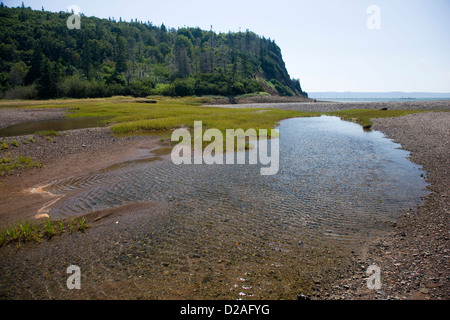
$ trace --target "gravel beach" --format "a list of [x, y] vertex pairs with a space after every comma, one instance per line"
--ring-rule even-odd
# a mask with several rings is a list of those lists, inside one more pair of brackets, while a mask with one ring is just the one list
[[[295, 272], [290, 273], [288, 264], [282, 269], [253, 270], [252, 274], [239, 274], [230, 261], [218, 258], [212, 266], [203, 259], [206, 254], [200, 246], [192, 248], [192, 255], [179, 257], [173, 262], [152, 247], [161, 246], [172, 252], [177, 250], [177, 244], [164, 243], [164, 235], [170, 233], [178, 221], [171, 221], [171, 203], [148, 202], [135, 204], [131, 203], [123, 207], [90, 213], [87, 217], [91, 226], [85, 233], [66, 234], [38, 243], [25, 243], [19, 250], [14, 243], [0, 247], [0, 299], [199, 299], [236, 299], [232, 292], [222, 292], [217, 285], [233, 285], [230, 279], [243, 279], [249, 283], [255, 279], [269, 295], [257, 298], [273, 298], [296, 299], [297, 295], [287, 296], [275, 294], [286, 290], [283, 283], [270, 289], [264, 288], [282, 278], [296, 278]], [[307, 299], [363, 299], [448, 299], [450, 293], [449, 238], [449, 187], [450, 167], [449, 146], [450, 114], [446, 112], [430, 112], [410, 115], [398, 118], [375, 119], [373, 128], [400, 143], [405, 150], [411, 151], [411, 160], [425, 169], [430, 193], [419, 207], [398, 220], [392, 233], [385, 237], [366, 244], [360, 251], [351, 253], [335, 252], [336, 266], [313, 284]], [[36, 142], [0, 151], [0, 156], [7, 154], [29, 156], [43, 164], [42, 168], [18, 171], [0, 178], [0, 223], [2, 227], [33, 217], [48, 200], [41, 194], [25, 194], [25, 190], [48, 181], [95, 171], [123, 161], [147, 157], [152, 150], [165, 145], [155, 137], [114, 138], [108, 127], [68, 131], [49, 140], [45, 137], [36, 137]], [[227, 107], [278, 108], [320, 112], [359, 108], [370, 109], [412, 109], [439, 110], [450, 109], [450, 101], [433, 101], [429, 102], [351, 103], [281, 103], [253, 105], [221, 105]], [[52, 110], [33, 113], [33, 110], [1, 109], [0, 114], [0, 127], [27, 120], [31, 113], [43, 119], [61, 118], [65, 112]], [[71, 264], [83, 266], [83, 279], [88, 279], [82, 292], [69, 291], [64, 287], [67, 276], [65, 268]], [[382, 286], [381, 290], [368, 290], [366, 283], [366, 271], [369, 265], [380, 266]], [[321, 265], [310, 266], [306, 260], [304, 267], [313, 277]], [[246, 256], [251, 257], [251, 248], [244, 249]], [[321, 256], [321, 250], [307, 254]], [[199, 235], [199, 244], [208, 240]], [[191, 227], [187, 225], [185, 233], [192, 233]], [[303, 286], [297, 283], [298, 294]], [[13, 137], [0, 140], [11, 142]], [[323, 250], [329, 252], [331, 248], [325, 246]]]
[[[426, 180], [430, 183], [429, 189], [430, 193], [424, 200], [423, 204], [398, 220], [395, 232], [387, 238], [369, 244], [363, 257], [358, 257], [355, 261], [352, 272], [344, 279], [332, 287], [330, 297], [334, 299], [414, 299], [421, 300], [450, 298], [450, 266], [449, 262], [450, 254], [450, 227], [449, 223], [450, 201], [450, 113], [434, 113], [414, 114], [399, 118], [375, 119], [373, 129], [381, 131], [388, 137], [401, 144], [404, 149], [411, 151], [411, 160], [415, 163], [421, 165], [427, 174]], [[364, 284], [366, 276], [365, 271], [369, 265], [375, 265], [381, 268], [382, 289], [370, 291]]]
[[442, 100], [438, 101], [411, 101], [389, 102], [353, 102], [349, 103], [325, 102], [320, 101], [314, 102], [285, 102], [263, 103], [253, 103], [247, 104], [243, 103], [237, 104], [229, 104], [205, 105], [205, 107], [210, 106], [217, 106], [227, 108], [271, 108], [302, 111], [313, 112], [331, 112], [340, 110], [359, 109], [381, 109], [386, 107], [392, 110], [446, 110], [450, 109], [450, 100]]

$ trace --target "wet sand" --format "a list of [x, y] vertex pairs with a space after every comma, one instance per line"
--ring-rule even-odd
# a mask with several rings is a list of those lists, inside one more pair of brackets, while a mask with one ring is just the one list
[[[0, 151], [0, 157], [6, 156], [15, 157], [19, 155], [30, 157], [35, 161], [43, 164], [42, 168], [14, 170], [10, 175], [0, 177], [0, 202], [2, 206], [0, 217], [0, 225], [4, 228], [12, 224], [34, 218], [42, 207], [54, 199], [46, 194], [32, 191], [33, 188], [40, 187], [57, 180], [68, 177], [80, 175], [105, 168], [113, 164], [149, 155], [149, 151], [161, 145], [158, 139], [150, 137], [139, 137], [115, 138], [111, 133], [109, 128], [91, 128], [64, 132], [61, 136], [51, 137], [51, 142], [45, 137], [34, 136], [36, 141], [25, 145], [21, 143], [18, 148], [11, 146], [6, 150]], [[17, 137], [1, 138], [2, 141], [10, 142]], [[29, 136], [21, 136], [19, 141]]]
[[[362, 249], [350, 252], [326, 242], [321, 249], [302, 248], [303, 261], [293, 260], [285, 255], [276, 252], [264, 257], [254, 256], [254, 249], [237, 243], [232, 247], [223, 247], [228, 256], [212, 256], [208, 248], [208, 236], [198, 231], [209, 227], [200, 223], [195, 227], [186, 224], [181, 232], [197, 240], [197, 244], [177, 256], [177, 248], [183, 245], [182, 237], [174, 243], [165, 243], [165, 236], [175, 231], [180, 232], [180, 221], [173, 221], [171, 202], [131, 203], [123, 207], [89, 214], [87, 218], [91, 227], [85, 233], [65, 234], [41, 243], [26, 243], [19, 249], [13, 244], [0, 248], [0, 299], [11, 299], [238, 299], [242, 291], [252, 291], [251, 299], [294, 299], [301, 293], [313, 299], [374, 299], [381, 298], [418, 299], [447, 299], [449, 295], [448, 240], [448, 219], [449, 113], [412, 114], [401, 118], [375, 120], [374, 129], [382, 131], [412, 153], [412, 160], [425, 168], [432, 193], [425, 200], [423, 205], [398, 221], [395, 232], [384, 238], [365, 245]], [[28, 152], [44, 162], [44, 168], [18, 172], [11, 176], [0, 178], [0, 194], [1, 200], [0, 225], [4, 226], [33, 216], [50, 200], [41, 194], [24, 195], [24, 190], [64, 177], [78, 175], [103, 168], [111, 164], [142, 156], [161, 143], [157, 140], [143, 137], [116, 139], [110, 136], [107, 128], [77, 130], [51, 144], [46, 141], [38, 141]], [[81, 265], [84, 285], [82, 291], [70, 291], [65, 288], [66, 269], [70, 264]], [[365, 271], [370, 263], [381, 266], [383, 287], [380, 291], [368, 291], [365, 282]], [[426, 109], [448, 108], [448, 102], [424, 105]], [[37, 146], [46, 147], [45, 152], [34, 153]], [[341, 106], [327, 104], [325, 108], [341, 108]], [[238, 267], [232, 259], [238, 259], [243, 266]], [[170, 255], [165, 255], [158, 248], [165, 248]], [[345, 109], [357, 107], [346, 104]]]

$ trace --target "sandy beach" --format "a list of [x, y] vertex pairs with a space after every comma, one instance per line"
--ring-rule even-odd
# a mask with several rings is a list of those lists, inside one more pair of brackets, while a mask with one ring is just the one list
[[[266, 296], [256, 297], [262, 299], [295, 299], [305, 289], [301, 283], [277, 282], [279, 277], [295, 279], [295, 274], [289, 274], [289, 264], [279, 270], [273, 268], [253, 270], [251, 275], [241, 275], [230, 260], [222, 259], [206, 260], [201, 247], [192, 247], [192, 255], [179, 257], [173, 261], [152, 249], [151, 244], [164, 242], [164, 234], [169, 233], [176, 223], [171, 216], [172, 204], [167, 202], [129, 203], [123, 207], [91, 213], [86, 216], [91, 227], [84, 233], [65, 234], [39, 243], [26, 243], [19, 250], [14, 243], [0, 248], [0, 299], [236, 299], [235, 292], [222, 292], [217, 284], [233, 287], [232, 279], [257, 278]], [[398, 220], [394, 231], [386, 237], [366, 244], [359, 252], [335, 252], [336, 264], [334, 269], [326, 269], [320, 280], [313, 281], [314, 287], [308, 286], [308, 299], [446, 299], [450, 296], [449, 235], [449, 132], [450, 114], [446, 112], [430, 112], [395, 118], [375, 119], [373, 128], [400, 143], [405, 150], [411, 151], [411, 160], [425, 169], [430, 192], [421, 205]], [[166, 147], [158, 138], [146, 137], [114, 138], [108, 128], [94, 128], [69, 131], [51, 140], [38, 136], [35, 143], [8, 148], [8, 153], [29, 156], [43, 164], [42, 168], [18, 171], [0, 178], [0, 225], [4, 227], [28, 219], [34, 219], [38, 211], [50, 200], [41, 194], [26, 192], [34, 187], [67, 177], [80, 175], [105, 168], [113, 164], [149, 156], [154, 149]], [[424, 102], [356, 103], [294, 103], [222, 105], [222, 107], [264, 107], [321, 112], [348, 109], [397, 109], [450, 110], [450, 101]], [[64, 116], [62, 111], [24, 111], [17, 109], [1, 109], [0, 114], [0, 128], [27, 120], [32, 112], [34, 119], [50, 119]], [[83, 278], [89, 280], [82, 292], [68, 291], [64, 287], [66, 276], [66, 267], [71, 264], [83, 265]], [[380, 290], [368, 290], [366, 284], [366, 270], [369, 265], [380, 266], [383, 286]], [[312, 279], [321, 269], [320, 260], [312, 267], [305, 261], [305, 268], [310, 268]], [[167, 243], [167, 251], [177, 250]], [[321, 256], [320, 250], [308, 254]], [[251, 248], [244, 252], [251, 257]], [[12, 137], [1, 140], [11, 142]], [[186, 227], [186, 233], [193, 232]]]

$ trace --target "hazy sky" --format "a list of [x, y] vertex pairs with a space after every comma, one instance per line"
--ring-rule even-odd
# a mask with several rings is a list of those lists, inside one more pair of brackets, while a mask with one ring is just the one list
[[[97, 1], [89, 0], [24, 0], [25, 6], [57, 12], [66, 11], [69, 6], [76, 4], [86, 16], [109, 17], [150, 21], [155, 25], [163, 23], [169, 27], [199, 27], [208, 31], [212, 25], [215, 32], [243, 31], [247, 29], [274, 40], [281, 48], [286, 65], [291, 77], [300, 78], [303, 89], [308, 92], [327, 91], [361, 91], [366, 92], [389, 91], [405, 91], [450, 92], [450, 0], [316, 0], [312, 1], [296, 0], [262, 0], [258, 1], [232, 0], [221, 1], [205, 0]], [[380, 29], [368, 29], [367, 19], [375, 17], [366, 11], [373, 4], [380, 9]], [[20, 6], [23, 0], [2, 1], [9, 7]]]

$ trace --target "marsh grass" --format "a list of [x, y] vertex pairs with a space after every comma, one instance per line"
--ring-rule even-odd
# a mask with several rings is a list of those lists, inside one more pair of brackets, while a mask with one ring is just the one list
[[0, 150], [5, 150], [9, 149], [9, 146], [7, 142], [1, 141], [0, 142]]
[[131, 99], [128, 97], [110, 97], [112, 98], [96, 99], [65, 99], [43, 100], [0, 100], [0, 108], [16, 108], [29, 109], [38, 108], [42, 109], [49, 108], [71, 108], [75, 104], [79, 105], [84, 104], [90, 104], [98, 102], [100, 100], [108, 101], [109, 100], [113, 101], [120, 100]]
[[[121, 97], [102, 99], [74, 100], [68, 117], [105, 117], [103, 121], [111, 125], [111, 129], [115, 134], [142, 133], [157, 131], [165, 131], [183, 127], [193, 128], [194, 121], [202, 121], [205, 129], [215, 128], [225, 132], [226, 129], [234, 128], [249, 129], [272, 129], [281, 120], [294, 117], [317, 116], [321, 113], [273, 109], [268, 110], [262, 109], [231, 109], [215, 107], [199, 107], [203, 104], [210, 102], [211, 98], [201, 97], [170, 98], [152, 95], [151, 99], [157, 101], [156, 105], [140, 103], [141, 100], [127, 97]], [[67, 101], [62, 101], [60, 106], [54, 102], [48, 105], [43, 105], [38, 107], [67, 107]]]
[[[318, 116], [318, 113], [291, 111], [293, 110], [283, 110], [273, 109], [266, 112], [256, 112], [260, 109], [235, 109], [198, 107], [194, 105], [168, 104], [160, 104], [160, 105], [145, 109], [140, 106], [130, 106], [124, 107], [116, 106], [111, 109], [98, 115], [105, 116], [113, 116], [109, 120], [113, 132], [117, 134], [136, 133], [150, 131], [159, 131], [170, 130], [183, 127], [193, 129], [194, 121], [202, 121], [205, 129], [215, 128], [223, 132], [227, 129], [233, 128], [246, 130], [251, 128], [256, 129], [269, 129], [275, 127], [280, 120], [295, 117]], [[115, 108], [121, 109], [120, 115], [114, 115], [120, 112]]]
[[63, 223], [62, 219], [59, 219], [56, 223], [56, 227], [59, 233], [63, 233], [65, 230], [64, 221]]
[[70, 117], [85, 117], [89, 116], [108, 117], [107, 121], [114, 133], [118, 135], [131, 134], [138, 134], [169, 131], [179, 128], [193, 129], [194, 121], [202, 121], [204, 130], [213, 128], [218, 129], [224, 134], [227, 129], [255, 129], [259, 134], [259, 129], [270, 129], [275, 127], [281, 120], [298, 117], [314, 117], [322, 115], [339, 116], [342, 120], [355, 122], [366, 128], [370, 128], [373, 124], [371, 118], [398, 117], [414, 113], [428, 112], [423, 110], [387, 110], [359, 109], [330, 112], [309, 112], [289, 110], [256, 108], [238, 109], [214, 107], [200, 107], [204, 98], [187, 97], [177, 99], [157, 96], [151, 99], [158, 101], [153, 105], [137, 103], [131, 99], [104, 100], [100, 99], [94, 103], [82, 103], [71, 110]]
[[55, 130], [44, 130], [42, 131], [38, 131], [33, 134], [40, 136], [41, 137], [53, 137], [60, 136], [61, 134], [61, 133]]
[[44, 235], [48, 237], [49, 238], [53, 237], [55, 233], [55, 229], [53, 225], [53, 222], [49, 219], [45, 222], [44, 227]]
[[61, 219], [53, 222], [50, 218], [41, 223], [33, 223], [29, 221], [22, 222], [0, 232], [0, 247], [11, 243], [15, 243], [19, 249], [23, 243], [30, 242], [41, 242], [46, 239], [50, 239], [58, 235], [61, 235], [67, 231], [71, 234], [78, 231], [81, 232], [85, 232], [89, 227], [86, 219], [83, 217], [66, 221], [66, 222]]
[[11, 173], [13, 170], [17, 169], [26, 168], [30, 169], [36, 167], [42, 167], [42, 163], [38, 162], [36, 162], [30, 157], [19, 156], [15, 158], [11, 157], [11, 153], [9, 153], [4, 157], [0, 158], [0, 176]]
[[[183, 127], [192, 129], [195, 121], [203, 121], [204, 129], [216, 128], [223, 132], [227, 129], [270, 129], [275, 127], [280, 120], [296, 117], [308, 117], [324, 115], [338, 116], [343, 120], [356, 122], [369, 129], [372, 125], [371, 119], [385, 117], [397, 117], [413, 113], [427, 112], [422, 110], [346, 110], [331, 112], [309, 112], [275, 109], [235, 109], [215, 107], [199, 107], [203, 104], [211, 102], [211, 97], [193, 97], [175, 98], [160, 96], [153, 96], [145, 98], [117, 97], [95, 99], [67, 99], [44, 101], [10, 101], [0, 102], [0, 107], [37, 108], [64, 108], [69, 109], [68, 117], [104, 117], [103, 122], [109, 124], [114, 134], [141, 134], [151, 132], [161, 132]], [[35, 133], [41, 136], [56, 136], [61, 134], [56, 131], [51, 131]], [[157, 102], [153, 104], [141, 103], [150, 99]]]
[[81, 232], [83, 232], [87, 230], [89, 226], [88, 227], [87, 220], [83, 217], [75, 221], [75, 223], [77, 226], [77, 230]]

